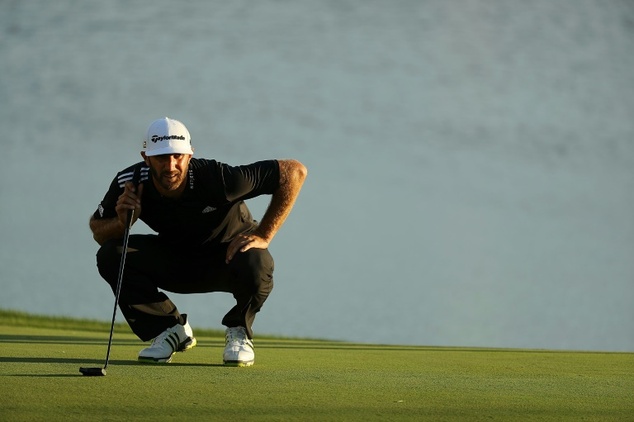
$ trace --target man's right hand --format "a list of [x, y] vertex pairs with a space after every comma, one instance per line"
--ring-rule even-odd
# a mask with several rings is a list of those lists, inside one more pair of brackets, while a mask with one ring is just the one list
[[141, 204], [141, 199], [143, 191], [143, 185], [141, 184], [136, 188], [132, 182], [127, 182], [124, 187], [124, 192], [119, 197], [115, 209], [117, 213], [119, 222], [120, 222], [121, 226], [125, 228], [127, 224], [127, 218], [129, 210], [134, 210], [133, 219], [131, 223], [132, 225], [138, 219], [142, 211]]

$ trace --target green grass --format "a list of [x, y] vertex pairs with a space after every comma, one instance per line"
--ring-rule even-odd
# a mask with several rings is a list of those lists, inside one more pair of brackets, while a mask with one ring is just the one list
[[429, 420], [434, 421], [473, 420], [634, 421], [634, 353], [603, 353], [365, 345], [336, 342], [269, 338], [256, 340], [257, 363], [251, 368], [223, 367], [221, 360], [223, 341], [221, 332], [195, 330], [199, 343], [193, 350], [175, 355], [173, 362], [167, 365], [137, 364], [136, 355], [144, 345], [122, 324], [117, 327], [107, 377], [83, 377], [78, 372], [79, 366], [102, 366], [105, 355], [109, 324], [104, 322], [38, 317], [10, 312], [0, 312], [0, 421], [25, 420], [211, 420]]

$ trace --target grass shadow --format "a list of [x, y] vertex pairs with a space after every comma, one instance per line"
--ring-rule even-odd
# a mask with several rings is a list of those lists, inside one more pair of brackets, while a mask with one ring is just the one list
[[[104, 359], [61, 358], [41, 357], [0, 357], [0, 363], [12, 363], [51, 364], [81, 364], [98, 366], [103, 365]], [[144, 366], [146, 367], [161, 366], [165, 365], [170, 367], [179, 366], [193, 367], [198, 366], [225, 366], [221, 364], [201, 363], [184, 363], [172, 362], [168, 364], [160, 364], [148, 363], [131, 360], [110, 360], [108, 365], [119, 366]]]
[[[8, 335], [0, 334], [0, 343], [40, 343], [44, 344], [48, 343], [63, 344], [100, 344], [107, 343], [108, 339], [108, 334], [102, 337], [69, 336], [39, 335]], [[120, 339], [115, 336], [112, 341], [121, 344], [129, 344], [140, 343], [140, 341], [136, 339]]]
[[[0, 365], [1, 363], [52, 364], [77, 365], [76, 372], [68, 373], [69, 372], [55, 374], [47, 373], [23, 373], [5, 374], [0, 376], [15, 377], [68, 377], [83, 376], [79, 371], [79, 366], [88, 367], [102, 367], [104, 363], [103, 359], [58, 358], [42, 357], [0, 357]], [[146, 363], [130, 360], [110, 360], [108, 370], [116, 369], [119, 366], [156, 367], [160, 366], [175, 367], [225, 367], [225, 365], [216, 363], [180, 363], [158, 364]]]
[[[52, 344], [70, 344], [93, 345], [107, 345], [108, 341], [108, 333], [101, 337], [70, 336], [40, 335], [10, 335], [0, 334], [0, 344], [5, 343]], [[143, 342], [137, 338], [120, 338], [115, 334], [113, 337], [113, 345], [137, 345], [142, 347], [148, 342]], [[207, 339], [203, 339], [198, 341], [198, 347], [224, 346], [224, 340], [220, 339], [216, 340]]]

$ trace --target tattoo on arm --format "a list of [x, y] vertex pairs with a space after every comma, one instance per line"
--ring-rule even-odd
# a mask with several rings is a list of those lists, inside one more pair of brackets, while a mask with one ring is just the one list
[[307, 175], [307, 169], [303, 164], [296, 160], [279, 160], [280, 181], [278, 189], [272, 196], [271, 201], [255, 233], [270, 242], [284, 222], [292, 209], [301, 189], [303, 183]]

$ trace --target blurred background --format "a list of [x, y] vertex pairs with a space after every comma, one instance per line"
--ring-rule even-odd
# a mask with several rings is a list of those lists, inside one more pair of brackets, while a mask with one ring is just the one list
[[[109, 320], [114, 297], [95, 269], [96, 245], [87, 224], [117, 171], [140, 160], [141, 140], [150, 122], [165, 115], [183, 121], [191, 132], [197, 156], [237, 165], [269, 158], [297, 158], [309, 168], [309, 175], [295, 209], [270, 247], [276, 261], [276, 287], [253, 326], [257, 333], [391, 344], [634, 351], [634, 1], [458, 0], [207, 1], [3, 1], [0, 17], [0, 146], [0, 307], [44, 314]], [[234, 302], [228, 294], [170, 295], [181, 311], [188, 313], [193, 327], [222, 328], [219, 321]], [[265, 209], [268, 197], [248, 202], [257, 219]], [[149, 232], [144, 224], [136, 224], [133, 233]]]

